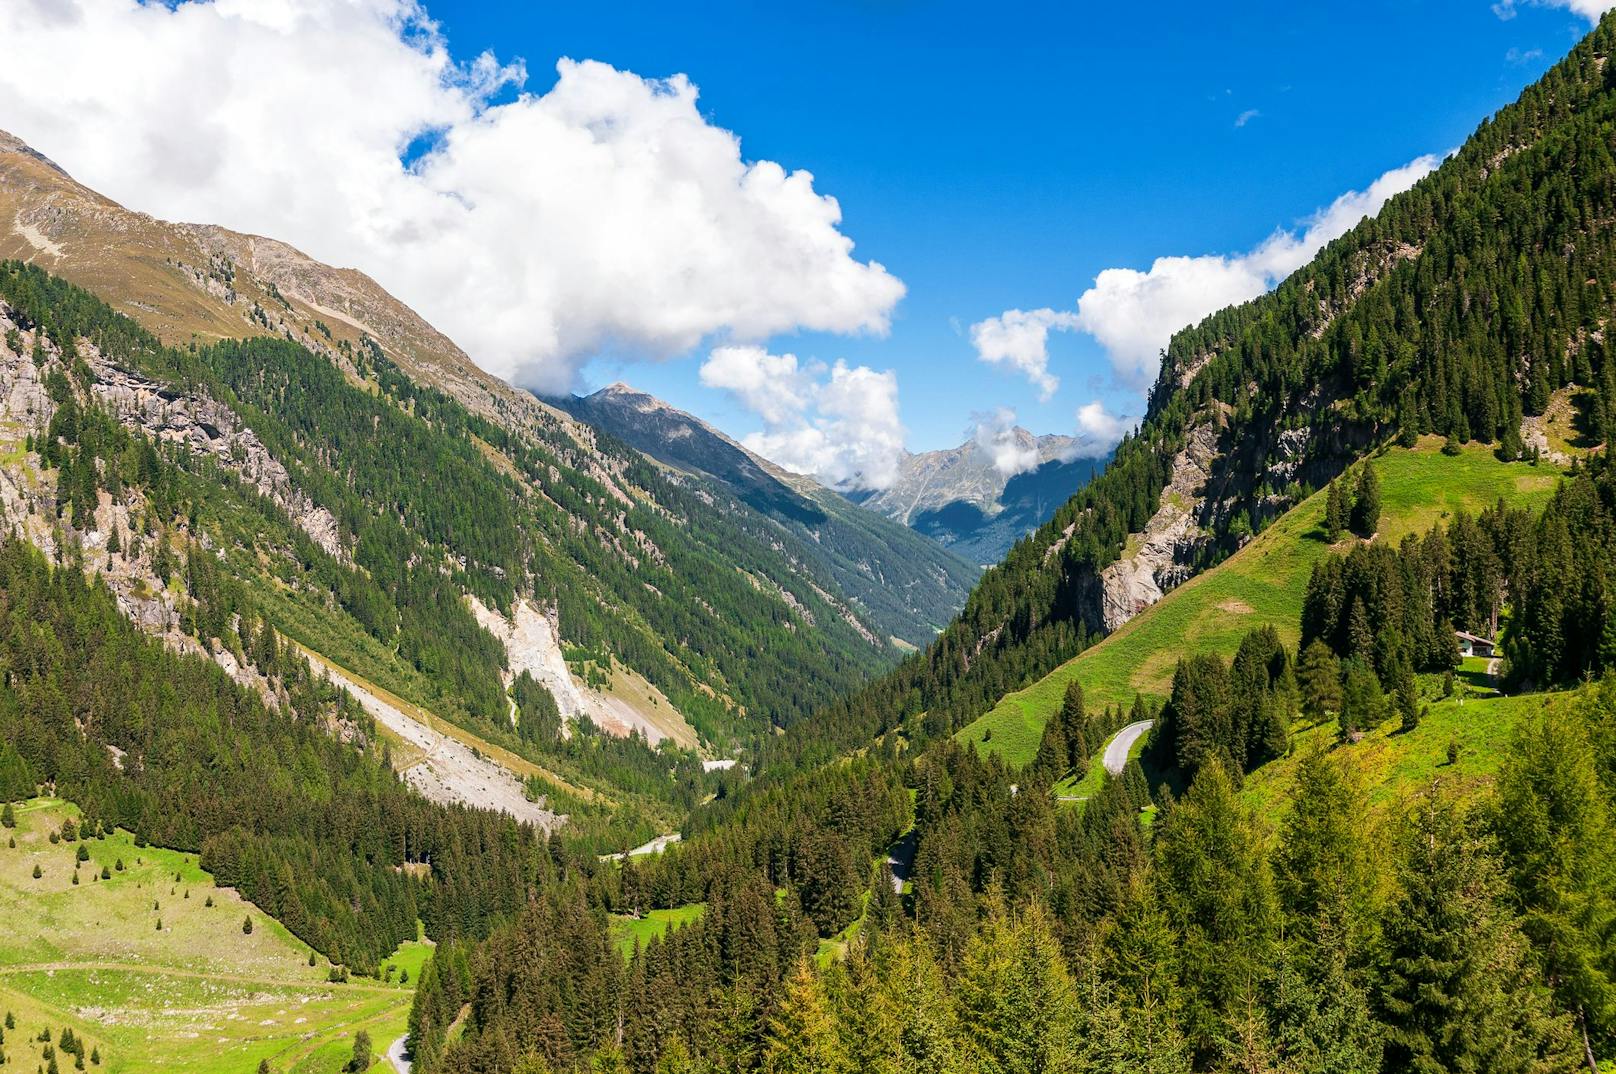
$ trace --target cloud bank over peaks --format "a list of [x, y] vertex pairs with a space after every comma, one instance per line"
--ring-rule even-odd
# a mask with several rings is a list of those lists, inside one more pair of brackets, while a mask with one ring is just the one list
[[1039, 450], [1032, 436], [1024, 436], [1017, 426], [1017, 414], [1013, 409], [1000, 406], [991, 411], [973, 413], [971, 417], [973, 425], [969, 435], [973, 443], [991, 458], [996, 471], [1005, 478], [1035, 469], [1039, 464]]
[[1376, 214], [1389, 198], [1409, 188], [1439, 165], [1441, 157], [1428, 154], [1381, 175], [1363, 191], [1349, 191], [1309, 217], [1299, 230], [1278, 230], [1251, 251], [1232, 255], [1164, 256], [1156, 259], [1148, 269], [1108, 268], [1097, 274], [1093, 285], [1078, 298], [1075, 312], [1041, 309], [1028, 312], [1014, 309], [971, 326], [971, 338], [981, 361], [1009, 366], [1025, 374], [1047, 400], [1058, 385], [1058, 378], [1048, 370], [1048, 332], [1074, 330], [1090, 335], [1105, 351], [1118, 384], [1140, 390], [1149, 387], [1158, 371], [1161, 353], [1174, 333], [1225, 307], [1255, 298], [1307, 263], [1324, 245], [1346, 233], [1366, 216]]
[[1124, 436], [1138, 424], [1138, 417], [1111, 415], [1100, 400], [1093, 400], [1078, 409], [1076, 416], [1078, 435], [1078, 446], [1072, 453], [1072, 457], [1083, 458], [1096, 458], [1104, 456], [1115, 448]]
[[905, 286], [878, 263], [856, 259], [835, 199], [816, 190], [810, 172], [743, 158], [739, 138], [700, 112], [696, 86], [682, 75], [653, 80], [597, 62], [561, 59], [548, 92], [524, 92], [526, 68], [485, 53], [466, 65], [455, 61], [440, 30], [417, 0], [17, 0], [0, 4], [0, 41], [28, 41], [0, 63], [0, 126], [28, 141], [90, 186], [140, 211], [278, 237], [329, 263], [359, 267], [445, 332], [486, 369], [544, 391], [568, 390], [585, 359], [604, 350], [621, 357], [667, 357], [717, 337], [745, 342], [796, 329], [883, 334]]
[[764, 428], [741, 437], [745, 447], [789, 470], [811, 476], [838, 489], [886, 489], [897, 479], [906, 433], [900, 419], [897, 378], [893, 371], [878, 372], [865, 366], [850, 367], [840, 360], [829, 366], [817, 361], [802, 363], [792, 354], [775, 355], [755, 344], [716, 347], [699, 369], [702, 384], [724, 391], [763, 422]]

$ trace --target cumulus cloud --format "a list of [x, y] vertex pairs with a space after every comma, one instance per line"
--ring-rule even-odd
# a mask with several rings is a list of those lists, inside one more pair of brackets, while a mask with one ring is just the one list
[[[1593, 22], [1597, 22], [1604, 14], [1616, 6], [1616, 0], [1524, 0], [1524, 2], [1537, 6], [1567, 9]], [[1517, 0], [1498, 0], [1490, 6], [1497, 17], [1506, 21], [1515, 17], [1518, 5]]]
[[1048, 400], [1058, 388], [1059, 380], [1048, 371], [1047, 341], [1050, 330], [1064, 330], [1077, 327], [1076, 315], [1044, 308], [1028, 311], [1013, 309], [971, 325], [970, 335], [980, 360], [994, 364], [1001, 364], [1021, 373], [1040, 390], [1040, 399]]
[[559, 61], [553, 89], [525, 93], [526, 70], [486, 54], [461, 64], [417, 0], [18, 0], [0, 5], [0, 40], [19, 42], [0, 67], [0, 124], [59, 162], [89, 185], [142, 211], [284, 238], [321, 260], [360, 267], [450, 335], [487, 369], [544, 390], [568, 389], [580, 364], [597, 351], [652, 358], [686, 351], [708, 339], [759, 340], [783, 330], [884, 333], [904, 285], [877, 263], [856, 259], [835, 199], [816, 191], [811, 173], [743, 158], [738, 136], [707, 121], [685, 76], [652, 80], [596, 62]]
[[1078, 409], [1076, 416], [1078, 434], [1077, 445], [1071, 457], [1092, 458], [1103, 456], [1115, 448], [1125, 434], [1133, 428], [1137, 421], [1136, 417], [1111, 415], [1100, 400], [1094, 400]]
[[764, 422], [764, 428], [741, 438], [744, 446], [794, 472], [812, 475], [830, 486], [845, 489], [884, 489], [896, 479], [904, 450], [905, 429], [900, 421], [897, 378], [893, 371], [877, 372], [865, 366], [850, 367], [840, 360], [830, 367], [820, 362], [801, 363], [794, 354], [775, 355], [756, 345], [734, 345], [715, 348], [699, 369], [702, 384], [725, 391]]
[[969, 434], [976, 446], [990, 457], [997, 472], [1006, 478], [1035, 469], [1039, 464], [1039, 452], [1036, 442], [1017, 427], [1017, 415], [1013, 409], [1000, 406], [991, 411], [974, 413], [972, 417], [973, 427]]
[[1257, 297], [1310, 260], [1322, 246], [1346, 233], [1367, 215], [1375, 214], [1390, 197], [1410, 187], [1440, 164], [1440, 158], [1429, 154], [1379, 176], [1366, 190], [1347, 192], [1309, 218], [1300, 230], [1279, 230], [1250, 252], [1234, 255], [1167, 256], [1156, 259], [1147, 271], [1115, 267], [1098, 273], [1093, 286], [1079, 298], [1073, 326], [1093, 336], [1105, 348], [1120, 381], [1135, 387], [1148, 386], [1158, 369], [1160, 354], [1173, 333], [1224, 307]]

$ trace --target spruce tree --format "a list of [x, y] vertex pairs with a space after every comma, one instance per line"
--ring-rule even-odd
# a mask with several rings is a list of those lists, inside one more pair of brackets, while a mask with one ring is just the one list
[[1616, 884], [1616, 827], [1610, 798], [1601, 786], [1586, 717], [1600, 701], [1589, 697], [1568, 717], [1532, 719], [1516, 736], [1502, 772], [1491, 827], [1502, 850], [1515, 905], [1544, 979], [1553, 987], [1558, 1008], [1575, 1014], [1588, 1055], [1608, 1059], [1616, 1048]]
[[967, 1065], [972, 1069], [1034, 1074], [1057, 1069], [1077, 1049], [1076, 994], [1051, 923], [1036, 902], [1019, 911], [1008, 910], [1000, 893], [989, 894], [987, 915], [970, 944], [955, 983], [958, 1020], [964, 1035]]
[[1327, 541], [1333, 544], [1338, 540], [1350, 522], [1350, 512], [1344, 480], [1338, 478], [1330, 483], [1327, 492], [1324, 531]]
[[1547, 994], [1531, 964], [1529, 949], [1502, 902], [1506, 889], [1494, 848], [1469, 825], [1456, 806], [1434, 789], [1423, 797], [1405, 831], [1398, 866], [1399, 894], [1384, 918], [1384, 965], [1376, 998], [1379, 1017], [1387, 1027], [1386, 1062], [1388, 1070], [1471, 1071], [1511, 1074], [1570, 1069], [1570, 1019], [1548, 1015]]
[[1381, 511], [1381, 494], [1379, 478], [1373, 465], [1367, 462], [1361, 468], [1354, 497], [1351, 515], [1351, 528], [1356, 535], [1366, 540], [1377, 532]]
[[1297, 674], [1301, 691], [1303, 712], [1316, 723], [1321, 722], [1331, 714], [1339, 711], [1341, 704], [1341, 681], [1340, 664], [1334, 652], [1321, 640], [1315, 639], [1303, 650]]
[[839, 1036], [820, 981], [806, 955], [798, 958], [785, 982], [776, 1013], [770, 1020], [767, 1038], [764, 1045], [763, 1070], [771, 1074], [850, 1074], [851, 1067]]
[[1273, 962], [1279, 920], [1257, 827], [1235, 794], [1234, 784], [1220, 759], [1212, 758], [1203, 766], [1187, 793], [1158, 822], [1152, 879], [1157, 898], [1178, 938], [1181, 983], [1185, 1002], [1185, 1030], [1198, 1057], [1209, 1059], [1230, 1032], [1252, 990], [1259, 990]]

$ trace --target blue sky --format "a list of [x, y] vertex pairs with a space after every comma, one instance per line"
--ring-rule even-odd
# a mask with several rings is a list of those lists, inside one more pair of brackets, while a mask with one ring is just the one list
[[[1007, 404], [1036, 432], [1070, 431], [1075, 408], [1098, 395], [1114, 413], [1138, 413], [1138, 391], [1117, 385], [1099, 345], [1080, 332], [1052, 336], [1049, 361], [1063, 384], [1050, 401], [1010, 371], [978, 362], [964, 326], [1009, 308], [1069, 308], [1100, 270], [1118, 265], [1144, 269], [1159, 255], [1241, 252], [1397, 165], [1457, 146], [1483, 117], [1510, 100], [1587, 31], [1588, 21], [1568, 10], [1522, 5], [1502, 19], [1485, 0], [1446, 3], [1047, 5], [838, 0], [817, 4], [486, 4], [437, 2], [429, 6], [457, 53], [487, 48], [528, 61], [528, 89], [541, 93], [554, 80], [553, 57], [595, 58], [649, 77], [686, 73], [699, 87], [704, 115], [740, 136], [744, 155], [811, 170], [817, 190], [837, 197], [857, 257], [878, 260], [908, 286], [887, 338], [805, 334], [774, 338], [771, 349], [895, 370], [912, 450], [959, 443], [974, 411]], [[649, 364], [596, 359], [583, 374], [596, 386], [621, 376], [738, 434], [758, 424], [742, 407], [698, 382], [694, 360]]]
[[626, 379], [706, 418], [777, 460], [835, 483], [877, 485], [891, 478], [900, 450], [953, 446], [974, 429], [1012, 467], [1027, 461], [991, 438], [1012, 412], [1032, 431], [1118, 436], [1121, 416], [1138, 414], [1158, 349], [1172, 329], [1274, 284], [1320, 245], [1414, 180], [1565, 52], [1613, 0], [1096, 5], [833, 0], [812, 4], [504, 3], [421, 0], [58, 0], [0, 6], [0, 39], [32, 42], [0, 67], [0, 123], [92, 187], [140, 211], [282, 238], [321, 260], [365, 270], [497, 374], [547, 393]]

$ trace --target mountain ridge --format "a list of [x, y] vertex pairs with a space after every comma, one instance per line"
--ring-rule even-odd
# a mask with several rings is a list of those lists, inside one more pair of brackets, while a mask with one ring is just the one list
[[586, 396], [550, 397], [547, 403], [606, 432], [662, 464], [691, 475], [719, 482], [743, 501], [803, 538], [808, 555], [823, 566], [870, 616], [884, 635], [915, 647], [926, 644], [957, 609], [976, 573], [970, 564], [906, 528], [854, 504], [807, 476], [794, 473], [760, 456], [709, 423], [619, 381]]

